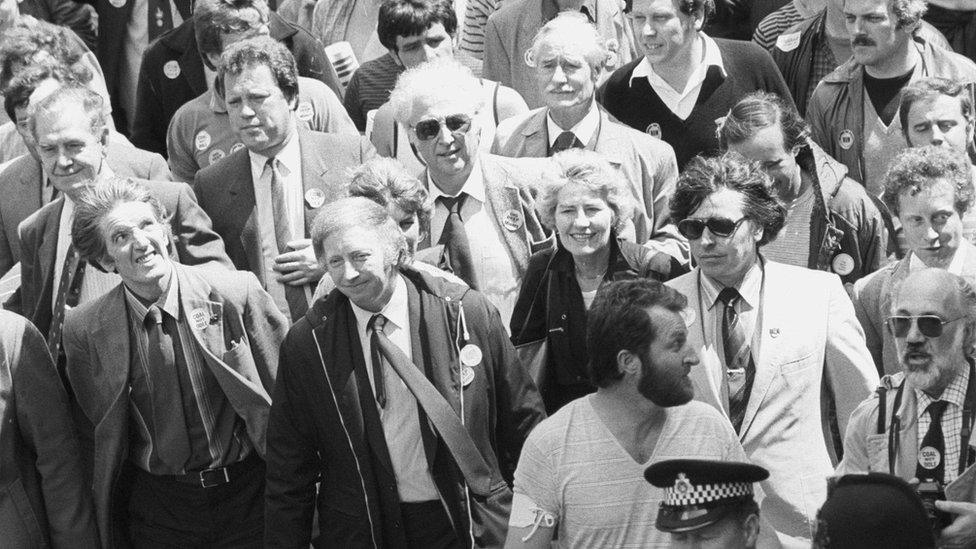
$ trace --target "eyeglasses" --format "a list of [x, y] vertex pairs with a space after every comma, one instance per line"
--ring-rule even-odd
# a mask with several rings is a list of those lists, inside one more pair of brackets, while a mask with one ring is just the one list
[[677, 228], [680, 234], [690, 240], [695, 240], [701, 237], [706, 226], [713, 235], [721, 237], [727, 237], [734, 233], [738, 228], [747, 218], [743, 217], [736, 221], [725, 218], [691, 219], [684, 219], [677, 224]]
[[467, 131], [470, 127], [472, 118], [466, 114], [455, 114], [444, 117], [443, 121], [433, 118], [420, 121], [414, 125], [414, 131], [418, 139], [422, 141], [427, 141], [435, 137], [439, 134], [442, 123], [450, 132], [456, 136]]
[[940, 317], [935, 315], [920, 315], [918, 316], [889, 316], [886, 321], [894, 336], [899, 338], [906, 337], [913, 323], [917, 323], [918, 329], [924, 336], [932, 338], [941, 337], [944, 325], [960, 320], [962, 317], [949, 320], [944, 320]]

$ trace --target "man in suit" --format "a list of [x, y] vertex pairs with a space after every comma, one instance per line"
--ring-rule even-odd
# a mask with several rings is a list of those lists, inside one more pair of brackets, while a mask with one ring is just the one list
[[[57, 360], [60, 350], [60, 335], [66, 310], [78, 304], [95, 299], [117, 284], [117, 279], [80, 260], [71, 243], [71, 223], [77, 195], [88, 186], [97, 186], [116, 175], [104, 158], [108, 142], [107, 118], [104, 113], [101, 97], [84, 87], [61, 87], [43, 100], [32, 105], [31, 127], [43, 171], [60, 196], [25, 219], [18, 228], [21, 252], [21, 288], [4, 306], [29, 318], [48, 339], [51, 354]], [[170, 223], [179, 260], [187, 264], [212, 264], [232, 268], [219, 236], [211, 229], [210, 220], [196, 202], [191, 189], [185, 184], [160, 181], [146, 181], [145, 183], [171, 214]]]
[[267, 38], [254, 38], [235, 44], [224, 53], [217, 73], [231, 124], [244, 147], [221, 161], [197, 173], [194, 185], [202, 207], [212, 216], [215, 230], [222, 236], [232, 261], [237, 269], [253, 271], [285, 315], [296, 321], [307, 310], [314, 288], [324, 272], [318, 264], [308, 236], [313, 221], [321, 206], [345, 194], [346, 169], [358, 166], [372, 155], [372, 148], [364, 138], [314, 132], [298, 128], [295, 110], [297, 103], [297, 70], [294, 58], [283, 44]]
[[689, 260], [687, 244], [671, 223], [667, 202], [674, 190], [677, 168], [673, 148], [662, 141], [611, 120], [595, 101], [595, 90], [611, 52], [606, 48], [605, 41], [582, 14], [565, 11], [542, 27], [527, 55], [546, 106], [500, 123], [491, 152], [509, 157], [546, 157], [568, 148], [583, 148], [601, 153], [626, 177], [638, 206], [634, 221], [637, 242], [663, 254], [653, 260], [661, 265], [663, 273], [669, 271], [670, 258], [685, 266]]
[[196, 17], [188, 18], [184, 23], [162, 37], [147, 49], [139, 71], [139, 83], [134, 116], [131, 126], [133, 144], [151, 151], [166, 154], [166, 131], [172, 116], [184, 104], [210, 89], [216, 69], [205, 55], [199, 45], [201, 40], [222, 40], [221, 34], [232, 38], [258, 31], [284, 44], [296, 58], [300, 75], [322, 81], [337, 95], [342, 96], [337, 74], [325, 53], [323, 45], [306, 30], [285, 20], [271, 10], [265, 0], [199, 0], [208, 3], [208, 10], [217, 11], [225, 30], [212, 28], [206, 36], [195, 29]]
[[[6, 91], [5, 102], [10, 103], [19, 122], [23, 118], [23, 124], [18, 124], [18, 131], [29, 152], [0, 165], [0, 196], [5, 197], [0, 203], [0, 277], [20, 261], [20, 244], [16, 228], [31, 214], [55, 198], [57, 193], [50, 179], [45, 176], [29, 125], [28, 112], [31, 103], [37, 104], [63, 85], [70, 85], [78, 83], [73, 74], [58, 66], [42, 64], [25, 70], [14, 79]], [[170, 174], [165, 162], [158, 154], [147, 152], [118, 141], [110, 134], [107, 138], [104, 161], [120, 176], [151, 180], [170, 180]]]
[[907, 149], [896, 158], [885, 176], [883, 200], [900, 221], [907, 251], [905, 257], [882, 268], [854, 285], [852, 297], [855, 311], [864, 331], [868, 348], [880, 374], [895, 374], [901, 370], [891, 333], [884, 326], [885, 318], [889, 315], [892, 297], [909, 272], [926, 267], [942, 268], [971, 282], [976, 282], [976, 247], [964, 238], [962, 220], [973, 207], [974, 195], [970, 164], [961, 152], [946, 147], [926, 146]]
[[729, 417], [751, 462], [770, 470], [770, 478], [761, 485], [767, 496], [761, 511], [787, 547], [809, 547], [816, 522], [815, 512], [826, 496], [826, 477], [831, 476], [839, 451], [833, 439], [845, 430], [852, 410], [875, 388], [878, 378], [846, 292], [835, 274], [771, 262], [761, 255], [761, 247], [776, 238], [784, 223], [785, 209], [770, 193], [769, 177], [758, 164], [749, 163], [732, 153], [717, 158], [693, 160], [679, 179], [671, 205], [672, 216], [683, 235], [689, 239], [692, 255], [698, 265], [692, 272], [667, 283], [689, 298], [689, 339], [698, 350], [703, 365], [692, 370], [696, 398], [715, 406]]
[[312, 234], [320, 260], [338, 288], [316, 303], [305, 317], [293, 326], [284, 342], [268, 432], [268, 484], [266, 506], [266, 547], [308, 547], [314, 512], [318, 511], [321, 540], [316, 546], [415, 548], [499, 547], [504, 541], [511, 494], [508, 483], [526, 435], [546, 415], [539, 395], [518, 360], [496, 309], [477, 291], [408, 267], [410, 255], [405, 236], [383, 207], [364, 197], [351, 197], [329, 204], [317, 220]]
[[509, 159], [480, 152], [480, 110], [485, 107], [479, 82], [465, 69], [451, 59], [427, 63], [406, 71], [401, 77], [391, 96], [396, 121], [408, 129], [411, 144], [428, 167], [421, 177], [435, 201], [429, 236], [422, 241], [418, 249], [429, 248], [433, 245], [442, 247], [442, 266], [482, 293], [498, 309], [505, 324], [509, 322], [530, 254], [554, 246], [554, 236], [546, 234], [535, 210], [530, 188], [541, 176], [546, 161], [535, 159]]
[[65, 325], [66, 372], [79, 412], [75, 414], [85, 450], [102, 547], [216, 546], [262, 548], [265, 440], [279, 350], [288, 323], [250, 273], [178, 265], [171, 259], [169, 227], [164, 208], [145, 187], [131, 180], [114, 178], [79, 194], [72, 229], [72, 242], [85, 262], [118, 274], [122, 282], [97, 299], [71, 311]]

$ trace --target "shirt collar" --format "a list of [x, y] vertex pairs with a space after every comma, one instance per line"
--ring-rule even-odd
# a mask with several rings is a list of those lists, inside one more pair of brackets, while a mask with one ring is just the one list
[[[590, 107], [583, 119], [571, 128], [568, 129], [585, 145], [590, 142], [599, 125], [599, 110], [597, 109], [595, 99], [591, 100]], [[558, 137], [564, 130], [552, 119], [551, 114], [547, 111], [546, 119], [548, 134], [549, 146], [552, 147]]]
[[[557, 16], [560, 11], [571, 11], [569, 10], [560, 10], [557, 0], [542, 0], [541, 5], [542, 22], [548, 22]], [[596, 4], [595, 0], [584, 0], [582, 7], [585, 7], [588, 13], [586, 14], [590, 21], [595, 24], [596, 10]]]
[[[178, 320], [180, 310], [178, 296], [179, 281], [174, 268], [171, 274], [169, 287], [155, 304], [163, 311], [173, 318]], [[128, 287], [123, 284], [124, 292], [126, 301], [130, 309], [136, 316], [140, 324], [144, 323], [149, 309]]]
[[227, 112], [226, 105], [223, 99], [216, 93], [212, 89], [208, 89], [204, 94], [206, 96], [210, 96], [205, 99], [207, 101], [212, 112], [216, 114], [226, 114]]
[[[292, 127], [292, 134], [288, 141], [275, 157], [280, 164], [284, 169], [283, 175], [287, 176], [292, 173], [297, 173], [301, 166], [301, 154], [296, 129]], [[249, 154], [252, 167], [252, 172], [262, 173], [269, 159], [267, 156], [249, 150]]]
[[[763, 261], [761, 257], [747, 272], [738, 288], [737, 288], [743, 301], [753, 309], [757, 308], [759, 304], [762, 286], [763, 270], [764, 270]], [[719, 293], [725, 286], [701, 272], [701, 290], [703, 297], [708, 309], [710, 309], [718, 302]]]
[[968, 364], [961, 374], [957, 375], [944, 390], [938, 399], [933, 398], [919, 389], [915, 389], [917, 400], [917, 418], [921, 418], [928, 408], [929, 404], [938, 400], [945, 401], [956, 406], [961, 409], [964, 406], [965, 396], [968, 386], [969, 376], [969, 369]]
[[[702, 39], [703, 47], [703, 58], [701, 63], [696, 68], [696, 72], [692, 74], [688, 81], [690, 83], [695, 80], [695, 73], [707, 71], [708, 67], [713, 66], [718, 67], [723, 78], [728, 76], [722, 59], [721, 52], [714, 40], [709, 36], [699, 31], [698, 36]], [[632, 87], [634, 79], [641, 78], [646, 78], [649, 80], [653, 77], [663, 80], [654, 70], [649, 60], [645, 56], [633, 71], [629, 82]]]
[[[966, 258], [968, 253], [968, 249], [966, 242], [962, 242], [958, 247], [946, 270], [950, 273], [958, 276], [962, 276], [964, 268], [966, 264]], [[909, 271], [916, 271], [927, 267], [925, 264], [916, 254], [912, 253], [909, 260]]]
[[409, 315], [408, 296], [407, 288], [402, 276], [398, 274], [394, 283], [394, 289], [390, 299], [382, 309], [376, 313], [363, 309], [351, 301], [350, 304], [357, 321], [358, 326], [361, 332], [366, 332], [368, 324], [373, 315], [377, 314], [381, 314], [386, 318], [387, 322], [393, 324], [400, 329], [405, 329], [408, 324]]
[[[467, 179], [460, 192], [466, 193], [471, 197], [485, 204], [485, 187], [479, 159], [475, 158], [472, 170]], [[442, 196], [452, 198], [458, 195], [449, 195], [440, 190], [433, 182], [428, 171], [427, 174], [427, 185], [431, 196], [431, 200], [436, 203], [437, 199]]]

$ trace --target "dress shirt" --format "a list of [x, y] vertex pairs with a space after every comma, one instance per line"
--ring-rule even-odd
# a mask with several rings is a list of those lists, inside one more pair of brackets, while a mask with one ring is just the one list
[[961, 374], [956, 376], [946, 388], [938, 399], [934, 399], [922, 391], [915, 389], [917, 401], [917, 439], [920, 446], [931, 424], [931, 417], [927, 410], [929, 404], [938, 400], [949, 402], [941, 418], [945, 445], [945, 484], [950, 483], [958, 477], [958, 469], [961, 451], [960, 445], [963, 422], [963, 410], [969, 378], [969, 368], [967, 364]]
[[[401, 502], [414, 502], [438, 500], [439, 495], [430, 472], [420, 432], [419, 403], [392, 366], [384, 361], [383, 371], [387, 400], [386, 406], [378, 409], [398, 488]], [[383, 332], [391, 342], [413, 359], [410, 330], [407, 284], [401, 276], [397, 276], [393, 293], [389, 301], [378, 314], [382, 314], [387, 320]], [[370, 341], [372, 333], [367, 327], [370, 320], [375, 313], [365, 310], [350, 302], [357, 324], [357, 331], [362, 348], [371, 387], [370, 394], [375, 394]]]
[[[472, 259], [481, 291], [498, 310], [507, 328], [518, 296], [520, 283], [515, 265], [503, 240], [502, 231], [508, 230], [494, 223], [495, 216], [489, 211], [490, 205], [486, 202], [485, 183], [480, 161], [475, 160], [472, 171], [461, 190], [469, 195], [461, 210], [461, 216], [467, 233]], [[431, 219], [431, 244], [438, 244], [448, 216], [448, 209], [437, 199], [441, 196], [453, 197], [458, 195], [448, 195], [440, 190], [431, 179], [429, 174], [427, 184], [435, 206]]]
[[551, 149], [559, 135], [564, 131], [570, 131], [583, 143], [584, 147], [591, 141], [599, 126], [600, 120], [599, 113], [595, 100], [592, 100], [587, 114], [575, 125], [567, 130], [560, 127], [551, 117], [551, 112], [547, 114], [546, 118], [549, 146]]
[[[761, 327], [757, 325], [760, 311], [763, 277], [763, 269], [761, 259], [748, 270], [738, 288], [741, 297], [736, 305], [739, 322], [742, 326], [745, 334], [750, 336], [751, 353], [754, 359], [758, 364], [758, 343], [761, 338], [755, 337]], [[712, 322], [703, 322], [703, 327], [706, 331], [705, 340], [714, 342], [725, 365], [722, 341], [723, 305], [718, 298], [721, 291], [725, 286], [702, 273], [700, 293], [703, 301], [702, 305], [708, 310]]]
[[687, 81], [683, 90], [676, 90], [654, 70], [650, 62], [646, 57], [634, 68], [630, 81], [630, 85], [636, 78], [647, 78], [650, 85], [667, 107], [678, 117], [683, 120], [688, 118], [696, 105], [698, 97], [710, 66], [718, 67], [723, 77], [727, 76], [720, 50], [712, 38], [700, 32], [699, 36], [701, 40], [703, 51], [701, 62], [697, 65]]

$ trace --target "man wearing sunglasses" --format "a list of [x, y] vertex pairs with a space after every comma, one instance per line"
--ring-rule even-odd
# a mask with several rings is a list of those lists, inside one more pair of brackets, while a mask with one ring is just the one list
[[910, 272], [926, 267], [945, 269], [973, 283], [976, 275], [976, 247], [964, 238], [962, 219], [972, 207], [974, 195], [969, 162], [961, 152], [945, 147], [926, 146], [904, 150], [889, 168], [884, 180], [885, 190], [882, 198], [901, 224], [907, 251], [905, 257], [858, 281], [854, 286], [852, 294], [855, 311], [864, 331], [867, 344], [879, 373], [894, 374], [901, 370], [891, 334], [883, 324], [890, 311], [892, 298], [898, 287]]
[[934, 505], [945, 514], [938, 547], [971, 547], [976, 537], [976, 467], [976, 448], [971, 437], [976, 401], [976, 380], [972, 356], [976, 335], [976, 293], [964, 279], [943, 269], [924, 268], [907, 274], [897, 289], [885, 319], [885, 329], [893, 338], [899, 371], [884, 377], [876, 393], [861, 404], [852, 414], [845, 437], [845, 454], [836, 474], [880, 472], [920, 481], [919, 490], [932, 489], [945, 492]]
[[701, 366], [692, 369], [695, 397], [725, 412], [752, 462], [769, 470], [771, 478], [762, 485], [768, 497], [761, 510], [786, 547], [809, 546], [816, 520], [815, 512], [826, 496], [825, 478], [832, 474], [838, 453], [837, 443], [854, 408], [870, 394], [878, 379], [849, 299], [837, 275], [769, 261], [762, 256], [761, 248], [777, 237], [784, 223], [785, 209], [770, 192], [770, 178], [760, 166], [732, 153], [717, 158], [692, 160], [680, 178], [670, 206], [679, 231], [688, 239], [697, 266], [691, 273], [668, 282], [688, 298], [688, 339], [699, 352]]
[[435, 203], [428, 235], [418, 244], [418, 249], [441, 246], [441, 267], [454, 273], [471, 287], [480, 291], [498, 308], [504, 322], [509, 322], [531, 254], [554, 246], [554, 237], [546, 233], [536, 213], [529, 187], [540, 180], [546, 161], [541, 159], [509, 159], [482, 152], [480, 148], [480, 109], [485, 108], [480, 84], [467, 69], [452, 60], [437, 60], [406, 71], [400, 78], [390, 100], [398, 123], [408, 129], [410, 144], [428, 167], [420, 178], [427, 186]]

